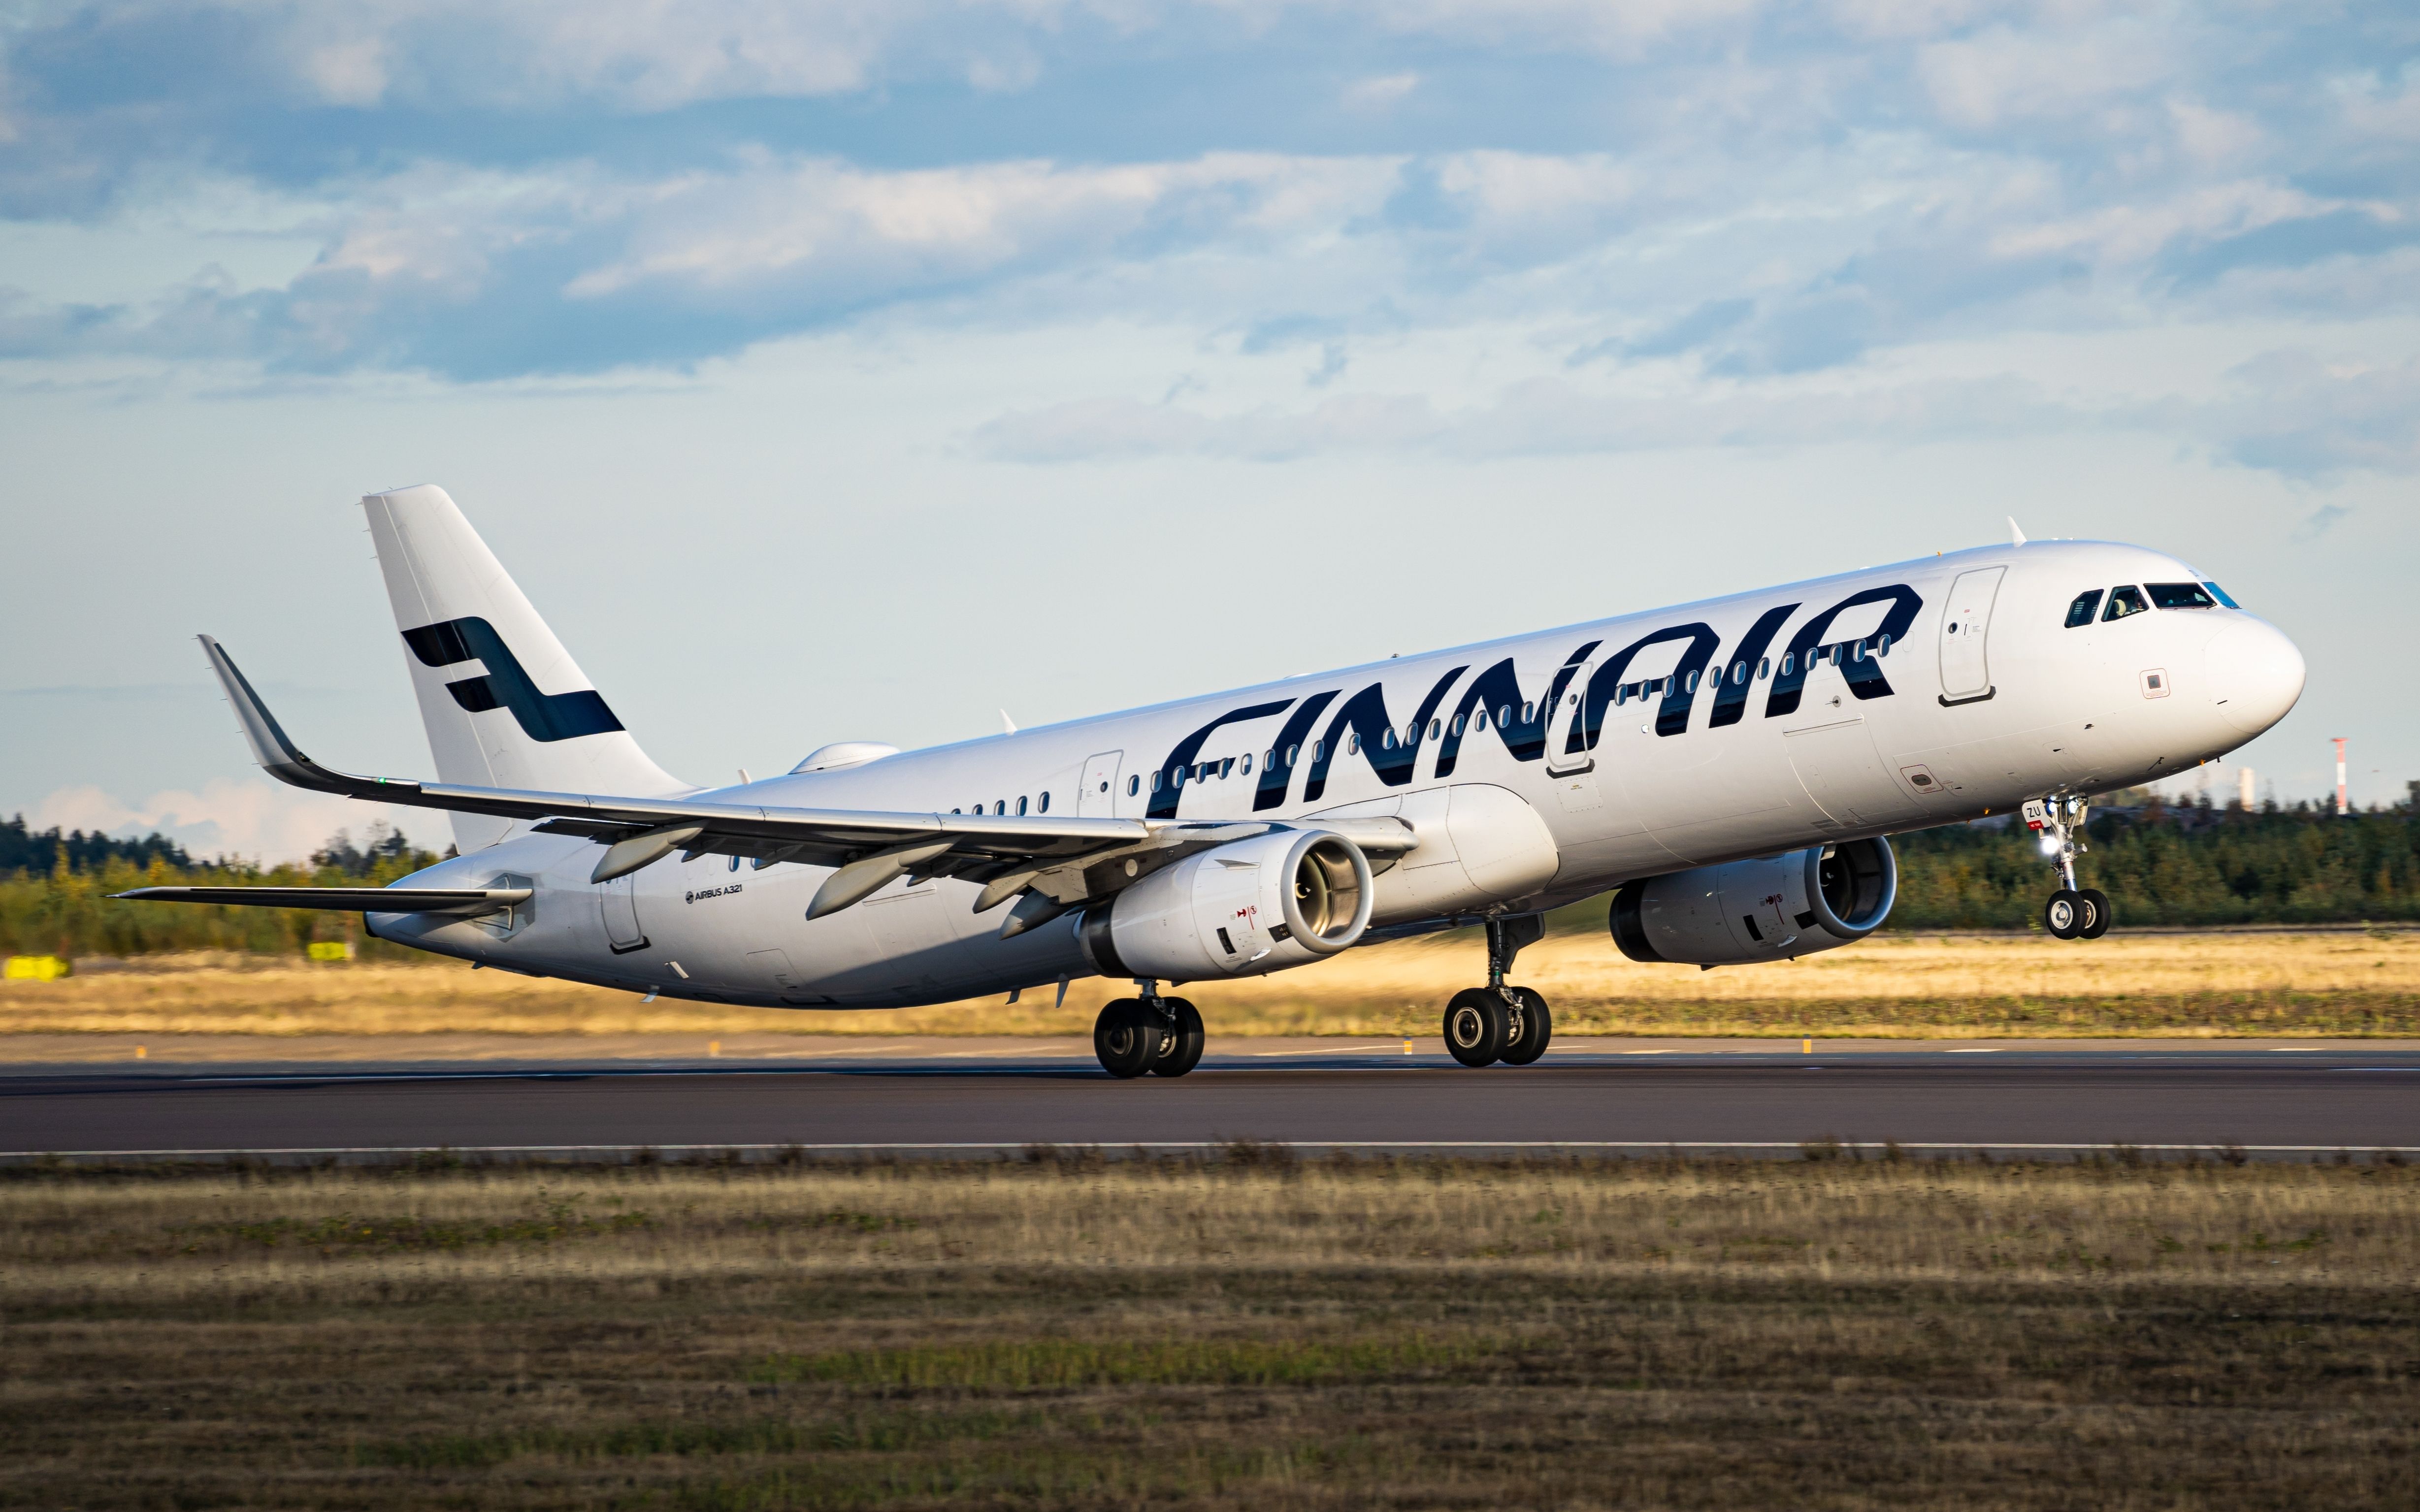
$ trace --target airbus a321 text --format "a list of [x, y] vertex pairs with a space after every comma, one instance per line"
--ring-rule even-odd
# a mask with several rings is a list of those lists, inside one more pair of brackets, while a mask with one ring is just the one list
[[1446, 1044], [1464, 1065], [1534, 1063], [1552, 1038], [1550, 1005], [1505, 977], [1547, 910], [1611, 890], [1611, 941], [1631, 959], [1712, 966], [1800, 956], [1856, 941], [1885, 922], [1898, 886], [1889, 833], [2021, 810], [2059, 872], [2043, 914], [2053, 936], [2094, 939], [2110, 925], [2110, 900], [2075, 885], [2073, 864], [2086, 798], [2217, 758], [2275, 724], [2300, 697], [2305, 663], [2291, 640], [2174, 555], [2118, 543], [2011, 543], [912, 752], [863, 741], [824, 746], [783, 777], [705, 790], [671, 777], [644, 754], [442, 489], [425, 485], [364, 499], [434, 757], [436, 782], [347, 776], [305, 757], [214, 640], [201, 640], [260, 765], [299, 788], [449, 811], [459, 854], [384, 888], [144, 887], [124, 897], [360, 910], [376, 938], [510, 970], [721, 1004], [870, 1009], [950, 1001], [1108, 976], [1138, 986], [1100, 1012], [1094, 1048], [1113, 1075], [1184, 1075], [1202, 1054], [1201, 1014], [1159, 988], [1306, 966], [1367, 942], [1457, 925], [1485, 925], [1486, 976], [1444, 1007]]

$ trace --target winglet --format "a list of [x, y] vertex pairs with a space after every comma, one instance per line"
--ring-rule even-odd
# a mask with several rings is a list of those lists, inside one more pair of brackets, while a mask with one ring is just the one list
[[[390, 796], [378, 791], [390, 785], [381, 780], [349, 777], [318, 765], [297, 748], [228, 655], [211, 636], [197, 637], [228, 700], [237, 712], [240, 729], [257, 764], [276, 779], [301, 788], [358, 797]], [[391, 784], [414, 788], [417, 784]]]
[[2027, 539], [2012, 517], [2007, 517], [2012, 547], [2021, 547], [2027, 543]]

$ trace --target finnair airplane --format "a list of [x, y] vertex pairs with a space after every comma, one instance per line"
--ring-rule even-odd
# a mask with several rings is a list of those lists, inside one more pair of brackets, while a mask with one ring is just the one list
[[1885, 921], [1898, 882], [1888, 834], [2020, 810], [2057, 866], [2043, 920], [2054, 937], [2096, 939], [2112, 920], [2108, 898], [2074, 884], [2086, 798], [2217, 758], [2273, 726], [2300, 698], [2305, 663], [2291, 640], [2173, 555], [2128, 545], [2024, 540], [1928, 559], [912, 752], [868, 741], [825, 745], [783, 776], [709, 791], [671, 777], [646, 756], [442, 489], [424, 485], [363, 500], [433, 753], [437, 781], [347, 776], [302, 755], [216, 640], [200, 639], [259, 765], [299, 788], [449, 811], [460, 854], [385, 888], [146, 887], [125, 898], [361, 910], [373, 936], [487, 966], [712, 1003], [872, 1010], [1017, 993], [1095, 974], [1137, 983], [1098, 1015], [1095, 1052], [1113, 1076], [1185, 1075], [1204, 1048], [1200, 1012], [1160, 988], [1304, 967], [1370, 941], [1461, 925], [1485, 925], [1485, 979], [1444, 1006], [1445, 1042], [1464, 1065], [1534, 1063], [1552, 1038], [1549, 1003], [1505, 979], [1547, 910], [1609, 891], [1611, 943], [1632, 960], [1711, 966], [1797, 957], [1860, 940]]

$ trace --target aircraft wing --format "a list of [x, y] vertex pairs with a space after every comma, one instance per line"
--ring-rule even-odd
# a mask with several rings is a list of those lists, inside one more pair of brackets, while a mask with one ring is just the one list
[[[760, 867], [789, 860], [836, 868], [807, 911], [811, 919], [846, 907], [904, 874], [917, 880], [946, 875], [986, 884], [975, 905], [982, 912], [1021, 893], [1033, 893], [1006, 929], [1015, 933], [1196, 850], [1268, 831], [1266, 822], [1181, 821], [823, 810], [726, 803], [685, 797], [649, 798], [520, 791], [353, 776], [324, 767], [301, 753], [218, 642], [199, 637], [257, 762], [268, 773], [291, 785], [361, 799], [535, 821], [537, 831], [580, 836], [608, 847], [591, 877], [599, 883], [636, 871], [675, 851], [751, 857]], [[1400, 854], [1417, 842], [1408, 826], [1396, 820], [1363, 820], [1322, 827], [1352, 828], [1356, 841], [1379, 856]]]
[[110, 896], [123, 900], [322, 909], [369, 913], [418, 913], [469, 917], [502, 912], [530, 899], [533, 888], [439, 889], [357, 887], [147, 887]]

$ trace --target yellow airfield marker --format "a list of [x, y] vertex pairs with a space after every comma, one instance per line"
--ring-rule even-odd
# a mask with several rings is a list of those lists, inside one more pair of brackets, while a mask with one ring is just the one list
[[147, 1058], [147, 1049], [144, 1046], [138, 1045], [135, 1049], [135, 1053], [136, 1058]]
[[708, 1048], [710, 1057], [720, 1057], [720, 1041], [710, 1041]]
[[1811, 1054], [1811, 1037], [1802, 1041], [1802, 1054]]

